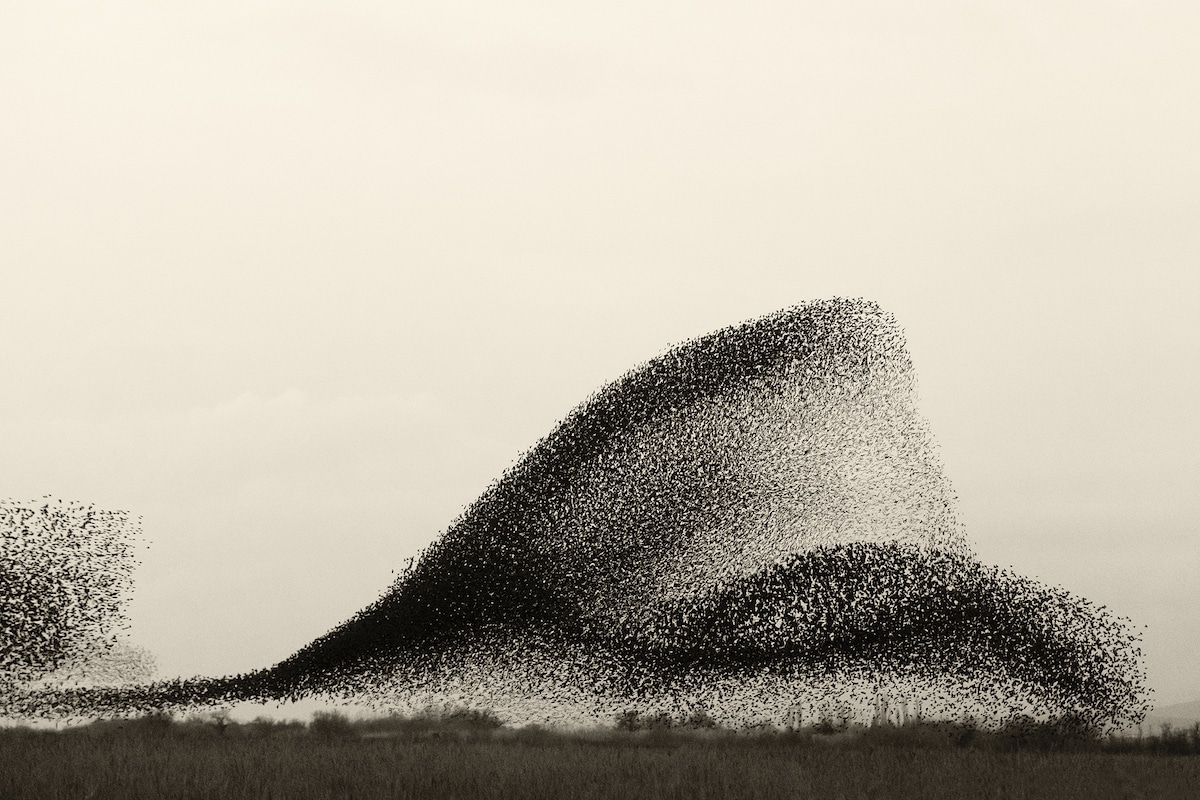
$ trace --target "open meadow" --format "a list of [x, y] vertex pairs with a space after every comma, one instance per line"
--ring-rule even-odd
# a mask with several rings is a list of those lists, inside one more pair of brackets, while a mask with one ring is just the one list
[[1200, 736], [1196, 730], [1136, 740], [1079, 741], [1033, 732], [1022, 736], [991, 734], [960, 726], [851, 731], [747, 734], [706, 730], [593, 731], [570, 734], [496, 727], [487, 720], [380, 720], [352, 723], [341, 717], [320, 714], [312, 723], [181, 721], [159, 718], [93, 724], [58, 732], [11, 728], [0, 731], [0, 796], [7, 800], [154, 799], [161, 798], [238, 800], [242, 798], [342, 799], [603, 798], [1000, 798], [1200, 798]]

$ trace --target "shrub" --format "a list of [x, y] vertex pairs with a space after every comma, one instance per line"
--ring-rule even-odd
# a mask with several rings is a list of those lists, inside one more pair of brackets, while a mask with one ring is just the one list
[[711, 730], [717, 727], [716, 721], [711, 716], [706, 709], [701, 708], [695, 710], [683, 720], [680, 727], [693, 730]]
[[615, 726], [617, 730], [632, 732], [639, 729], [640, 712], [636, 710], [630, 709], [619, 714], [616, 720]]
[[644, 714], [636, 710], [627, 710], [618, 716], [615, 726], [618, 730], [629, 731], [668, 731], [680, 726], [669, 712], [662, 711], [655, 714]]
[[826, 714], [821, 716], [813, 728], [814, 732], [824, 735], [831, 735], [839, 732], [845, 729], [845, 724], [841, 721], [835, 721], [832, 716]]
[[494, 730], [503, 726], [503, 722], [490, 711], [481, 709], [463, 708], [455, 708], [441, 717], [442, 722], [451, 727], [459, 729], [476, 730]]
[[317, 711], [313, 715], [308, 727], [311, 733], [321, 738], [328, 739], [337, 739], [348, 738], [355, 735], [354, 726], [346, 715], [336, 711]]

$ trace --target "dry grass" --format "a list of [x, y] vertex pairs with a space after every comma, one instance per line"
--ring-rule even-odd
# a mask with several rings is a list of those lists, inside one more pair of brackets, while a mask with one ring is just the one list
[[1200, 757], [1096, 752], [1017, 752], [940, 745], [902, 746], [865, 737], [761, 736], [656, 731], [565, 736], [536, 731], [489, 730], [486, 725], [393, 724], [374, 727], [255, 725], [234, 726], [219, 736], [212, 725], [142, 721], [57, 733], [14, 730], [0, 732], [0, 797], [15, 800], [195, 798], [383, 799], [562, 798], [822, 798], [1080, 798], [1191, 797], [1200, 794]]

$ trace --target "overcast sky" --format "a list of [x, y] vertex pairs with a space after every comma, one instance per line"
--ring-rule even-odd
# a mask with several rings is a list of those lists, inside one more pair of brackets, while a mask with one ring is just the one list
[[148, 542], [131, 611], [133, 639], [156, 653], [163, 675], [228, 674], [274, 663], [376, 598], [406, 561], [587, 394], [675, 343], [809, 299], [872, 297], [900, 318], [919, 374], [921, 397], [979, 557], [1088, 597], [1146, 627], [1147, 670], [1161, 704], [1200, 697], [1200, 369], [1200, 6], [1191, 1], [948, 0], [813, 2], [439, 2], [212, 0], [203, 3], [0, 1], [0, 495], [26, 501], [47, 494], [141, 514]]

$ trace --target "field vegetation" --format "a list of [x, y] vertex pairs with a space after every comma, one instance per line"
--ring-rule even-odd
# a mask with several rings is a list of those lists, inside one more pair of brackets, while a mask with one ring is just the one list
[[308, 724], [260, 719], [241, 724], [219, 713], [179, 720], [163, 715], [98, 722], [57, 731], [10, 728], [0, 730], [0, 797], [12, 800], [180, 798], [194, 799], [291, 798], [295, 800], [433, 798], [690, 798], [1060, 798], [1200, 797], [1200, 725], [1186, 731], [1164, 730], [1148, 736], [1101, 738], [1068, 723], [1016, 725], [989, 732], [967, 724], [932, 724], [863, 728], [827, 724], [797, 731], [719, 729], [702, 714], [683, 720], [627, 712], [609, 729], [566, 732], [534, 727], [510, 728], [483, 710], [444, 711], [416, 716], [354, 720], [334, 712], [317, 713]]

